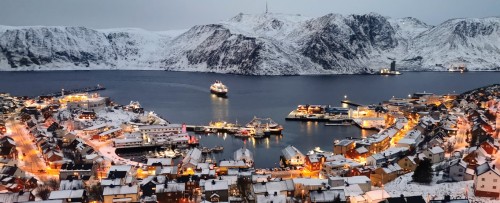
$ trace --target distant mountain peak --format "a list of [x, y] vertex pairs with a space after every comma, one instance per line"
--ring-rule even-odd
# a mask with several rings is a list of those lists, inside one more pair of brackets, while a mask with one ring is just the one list
[[496, 17], [484, 18], [452, 19], [433, 27], [413, 17], [394, 19], [385, 17], [376, 13], [343, 15], [332, 13], [315, 18], [296, 15], [275, 13], [245, 14], [241, 13], [227, 20], [212, 24], [194, 26], [187, 30], [179, 31], [155, 32], [133, 28], [120, 28], [98, 30], [82, 27], [46, 26], [26, 26], [22, 27], [0, 26], [0, 70], [120, 69], [156, 69], [260, 75], [344, 74], [372, 72], [382, 67], [387, 67], [390, 62], [389, 58], [395, 58], [398, 68], [405, 70], [443, 70], [458, 63], [467, 65], [470, 70], [496, 70], [500, 65], [498, 58], [500, 54], [500, 18]]

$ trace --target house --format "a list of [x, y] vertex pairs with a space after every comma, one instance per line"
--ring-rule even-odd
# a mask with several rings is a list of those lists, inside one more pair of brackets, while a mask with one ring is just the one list
[[322, 154], [312, 154], [307, 156], [306, 155], [304, 165], [307, 170], [312, 171], [318, 171], [322, 169], [322, 166], [326, 159]]
[[237, 161], [231, 160], [227, 160], [229, 161], [221, 161], [219, 165], [219, 170], [221, 174], [227, 174], [230, 169], [244, 169], [248, 168], [248, 166], [245, 162], [241, 160]]
[[[275, 192], [286, 197], [289, 197], [294, 195], [294, 188], [295, 190], [294, 184], [292, 180], [272, 181], [271, 181], [270, 177], [266, 179], [266, 176], [262, 176], [260, 179], [256, 177], [254, 184], [252, 184], [252, 193], [256, 196], [268, 194], [272, 194]], [[254, 179], [254, 177], [251, 178]]]
[[442, 162], [443, 160], [444, 162], [444, 151], [441, 147], [437, 146], [434, 147], [426, 149], [423, 153], [427, 156], [426, 157], [430, 159], [433, 164]]
[[158, 202], [162, 203], [177, 202], [183, 198], [185, 198], [188, 193], [184, 193], [186, 192], [186, 186], [184, 183], [170, 182], [165, 182], [164, 184], [160, 184], [156, 185], [156, 191], [155, 191], [158, 201]]
[[1, 138], [0, 139], [0, 158], [7, 159], [17, 159], [18, 153], [16, 147], [16, 142], [9, 136], [5, 136]]
[[496, 154], [499, 148], [498, 143], [495, 144], [487, 140], [485, 141], [484, 141], [480, 144], [480, 148], [484, 149], [484, 151], [490, 155], [492, 155]]
[[13, 166], [4, 165], [0, 170], [0, 176], [13, 177], [21, 178], [26, 176], [25, 172], [15, 165]]
[[480, 165], [476, 168], [476, 174], [474, 180], [474, 195], [478, 197], [483, 197], [500, 198], [500, 173], [493, 163], [491, 166], [488, 162]]
[[59, 186], [59, 190], [75, 190], [84, 189], [84, 185], [83, 180], [76, 180], [70, 179], [68, 180], [61, 180]]
[[119, 179], [122, 185], [123, 184], [128, 184], [133, 182], [135, 178], [136, 172], [135, 167], [133, 167], [130, 165], [112, 165], [109, 170], [107, 174], [107, 178], [110, 179]]
[[372, 183], [372, 185], [377, 186], [379, 186], [395, 179], [400, 175], [402, 169], [401, 168], [398, 164], [388, 164], [374, 170], [370, 176], [370, 179]]
[[181, 164], [181, 168], [183, 171], [184, 172], [190, 174], [194, 174], [194, 170], [198, 164], [199, 163], [201, 162], [202, 154], [201, 150], [197, 148], [192, 148], [183, 159]]
[[79, 179], [83, 177], [84, 176], [92, 176], [94, 173], [94, 164], [90, 163], [90, 164], [85, 163], [85, 164], [84, 164], [65, 163], [61, 165], [61, 168], [59, 172], [59, 179], [61, 180], [65, 180], [70, 176], [74, 176], [78, 178]]
[[346, 197], [344, 190], [340, 189], [330, 189], [324, 190], [320, 189], [312, 191], [310, 191], [309, 196], [310, 201], [308, 202], [333, 202], [337, 201], [342, 203], [346, 203], [347, 202]]
[[[366, 192], [363, 196], [365, 203], [377, 203], [381, 202], [390, 197], [392, 197], [384, 190], [374, 190], [372, 191]], [[351, 201], [351, 203], [356, 202], [354, 203], [359, 203], [359, 201]], [[357, 199], [356, 196], [355, 199]]]
[[290, 145], [288, 146], [282, 150], [282, 152], [285, 162], [284, 164], [288, 166], [291, 165], [293, 166], [302, 165], [305, 163], [305, 157], [298, 149], [293, 146]]
[[415, 170], [417, 166], [417, 162], [418, 158], [415, 156], [406, 156], [398, 161], [397, 163], [402, 169], [404, 173], [412, 172], [415, 171]]
[[456, 159], [451, 161], [450, 160], [449, 166], [447, 169], [449, 178], [450, 178], [455, 181], [462, 181], [473, 180], [474, 176], [474, 170], [469, 168], [467, 168], [467, 163], [460, 159]]
[[35, 196], [30, 192], [26, 192], [20, 191], [22, 192], [16, 192], [0, 193], [0, 202], [6, 202], [4, 203], [11, 202], [24, 202], [31, 201], [35, 200]]
[[66, 202], [87, 202], [87, 198], [88, 199], [86, 191], [84, 189], [72, 190], [74, 189], [70, 190], [66, 190], [52, 191], [49, 196], [49, 200], [62, 200]]
[[139, 201], [139, 187], [136, 185], [129, 184], [127, 185], [121, 185], [117, 186], [113, 185], [103, 187], [103, 191], [104, 203], [126, 202], [135, 202]]
[[166, 177], [164, 176], [149, 176], [141, 181], [140, 184], [140, 188], [143, 194], [143, 196], [150, 196], [154, 194], [158, 185], [162, 184], [166, 184], [166, 182], [168, 182]]
[[388, 161], [397, 161], [397, 159], [403, 155], [408, 151], [408, 148], [404, 147], [393, 147], [376, 154], [374, 154], [366, 159], [366, 163], [369, 165], [376, 166], [381, 166], [381, 164], [385, 163]]
[[341, 177], [339, 177], [329, 176], [328, 180], [328, 184], [332, 187], [338, 187], [345, 186], [358, 185], [362, 192], [363, 193], [371, 190], [372, 186], [371, 181], [368, 177], [364, 176]]
[[256, 195], [256, 202], [263, 203], [287, 203], [287, 199], [285, 195], [279, 194], [277, 193], [279, 192], [275, 192], [272, 194], [266, 193], [262, 195]]
[[345, 139], [340, 141], [334, 144], [334, 149], [333, 153], [337, 155], [339, 155], [337, 154], [343, 155], [347, 154], [347, 152], [355, 148], [356, 147], [356, 143], [352, 140]]
[[227, 181], [225, 180], [216, 180], [212, 179], [211, 181], [206, 181], [204, 185], [205, 193], [205, 199], [212, 202], [228, 202], [229, 200], [229, 185]]

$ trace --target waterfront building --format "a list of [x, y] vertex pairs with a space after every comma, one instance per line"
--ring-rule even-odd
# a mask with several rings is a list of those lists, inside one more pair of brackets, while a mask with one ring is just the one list
[[303, 165], [305, 162], [305, 157], [298, 149], [293, 146], [290, 145], [288, 146], [282, 150], [283, 157], [285, 158], [285, 165], [290, 165], [294, 166]]
[[340, 142], [335, 142], [334, 145], [333, 153], [337, 155], [344, 155], [348, 154], [348, 152], [356, 147], [356, 143], [352, 140], [345, 139], [343, 140], [338, 141]]

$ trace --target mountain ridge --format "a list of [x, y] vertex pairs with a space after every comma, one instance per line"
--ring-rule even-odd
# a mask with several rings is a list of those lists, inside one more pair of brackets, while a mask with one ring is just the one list
[[0, 26], [0, 71], [124, 69], [129, 70], [159, 70], [209, 72], [252, 75], [296, 75], [319, 74], [353, 74], [372, 73], [383, 67], [387, 67], [391, 59], [395, 59], [399, 69], [410, 71], [446, 71], [448, 67], [465, 64], [472, 71], [500, 70], [500, 17], [450, 19], [436, 26], [428, 25], [418, 19], [410, 17], [395, 19], [385, 17], [375, 13], [360, 15], [350, 15], [330, 14], [315, 18], [294, 15], [269, 13], [254, 15], [240, 13], [234, 17], [219, 23], [194, 26], [187, 30], [175, 31], [149, 31], [139, 28], [93, 29], [82, 27], [48, 26]]

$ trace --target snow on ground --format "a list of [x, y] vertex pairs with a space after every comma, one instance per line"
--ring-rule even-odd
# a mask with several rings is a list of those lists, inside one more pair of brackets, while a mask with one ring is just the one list
[[473, 187], [473, 181], [452, 182], [444, 183], [437, 184], [436, 182], [442, 178], [442, 175], [434, 176], [432, 183], [429, 185], [422, 185], [417, 183], [411, 182], [413, 173], [409, 173], [399, 177], [393, 181], [386, 184], [383, 188], [393, 197], [398, 197], [402, 194], [406, 196], [411, 196], [422, 195], [426, 200], [429, 195], [430, 200], [434, 197], [437, 199], [443, 199], [446, 194], [450, 195], [452, 199], [462, 198], [466, 198], [466, 192], [468, 193], [469, 199], [472, 202], [490, 203], [499, 202], [498, 200], [491, 200], [488, 198], [483, 198], [475, 197]]

